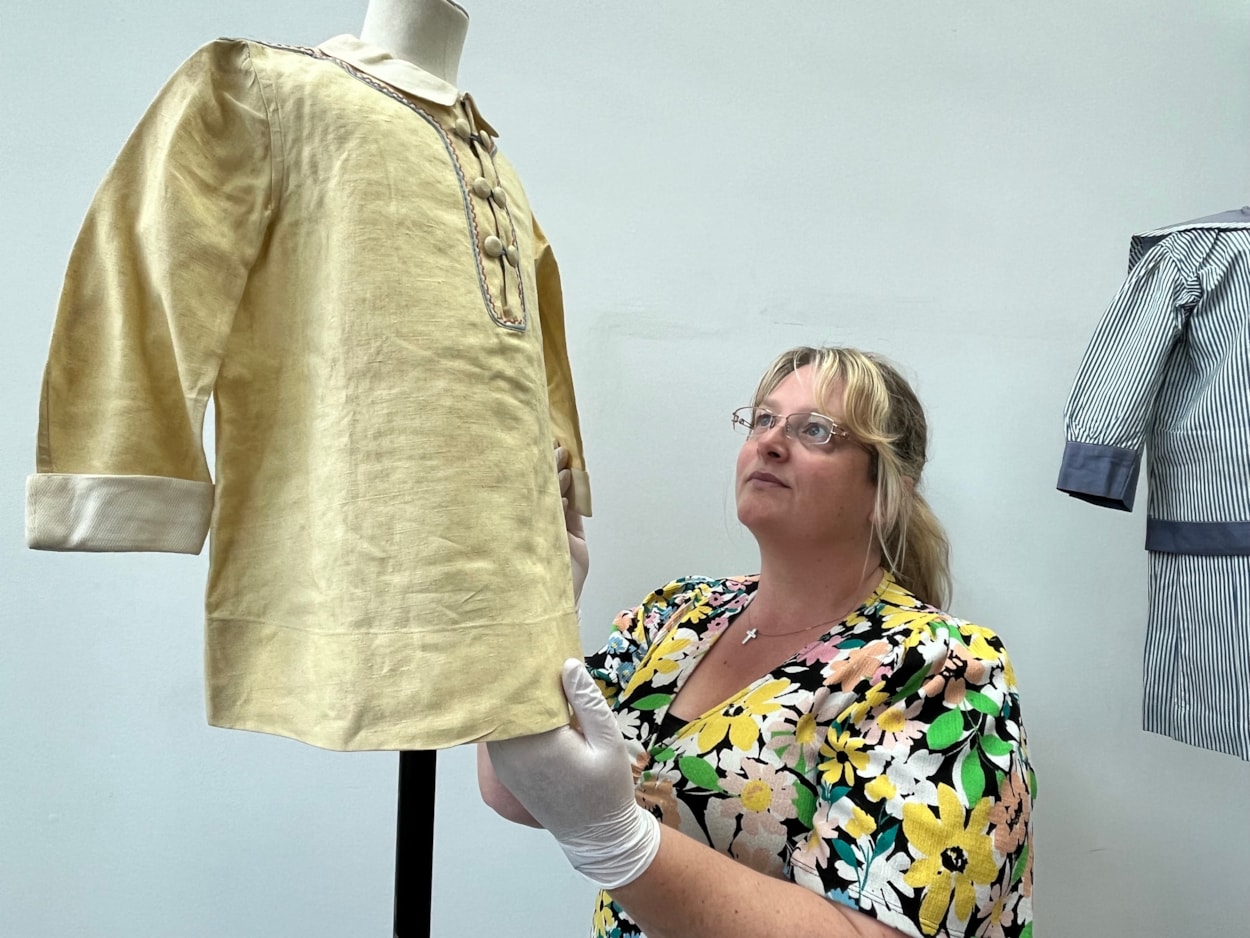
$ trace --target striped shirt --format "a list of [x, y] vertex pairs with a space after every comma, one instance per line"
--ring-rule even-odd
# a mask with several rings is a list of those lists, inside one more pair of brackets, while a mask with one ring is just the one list
[[1243, 600], [1250, 591], [1250, 207], [1139, 235], [1132, 240], [1129, 275], [1096, 330], [1082, 360], [1066, 412], [1067, 440], [1057, 488], [1103, 507], [1132, 511], [1143, 446], [1147, 450], [1148, 480], [1147, 548], [1150, 552], [1150, 603], [1144, 661], [1144, 729], [1250, 761], [1250, 605]]

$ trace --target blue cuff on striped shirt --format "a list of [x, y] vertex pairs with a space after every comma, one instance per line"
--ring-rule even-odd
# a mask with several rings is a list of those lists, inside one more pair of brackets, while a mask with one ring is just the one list
[[1146, 549], [1150, 551], [1207, 556], [1241, 556], [1250, 555], [1250, 521], [1210, 522], [1182, 522], [1148, 518], [1147, 526]]
[[1057, 488], [1075, 497], [1103, 507], [1132, 512], [1140, 467], [1140, 452], [1128, 448], [1077, 442], [1069, 440], [1065, 446]]

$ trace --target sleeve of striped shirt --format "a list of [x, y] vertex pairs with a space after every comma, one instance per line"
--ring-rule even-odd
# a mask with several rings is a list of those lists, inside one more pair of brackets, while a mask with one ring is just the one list
[[1057, 488], [1075, 497], [1103, 507], [1132, 511], [1137, 485], [1143, 440], [1169, 354], [1181, 332], [1186, 309], [1197, 300], [1198, 283], [1182, 276], [1165, 240], [1150, 250], [1132, 270], [1093, 335], [1080, 365], [1066, 411], [1066, 442]]

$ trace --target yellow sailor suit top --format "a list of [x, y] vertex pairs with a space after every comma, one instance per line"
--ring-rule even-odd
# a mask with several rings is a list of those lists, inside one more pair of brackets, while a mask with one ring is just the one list
[[[516, 174], [469, 96], [411, 64], [346, 35], [311, 49], [223, 39], [200, 48], [168, 81], [127, 142], [92, 202], [68, 266], [41, 393], [36, 472], [27, 481], [26, 531], [29, 547], [54, 550], [199, 552], [211, 533], [206, 608], [206, 686], [209, 723], [290, 736], [330, 750], [430, 749], [539, 732], [568, 722], [558, 664], [581, 653], [552, 443], [570, 451], [574, 508], [589, 514], [589, 492], [566, 345], [558, 269]], [[211, 394], [215, 413], [215, 469], [209, 473], [202, 428]]]

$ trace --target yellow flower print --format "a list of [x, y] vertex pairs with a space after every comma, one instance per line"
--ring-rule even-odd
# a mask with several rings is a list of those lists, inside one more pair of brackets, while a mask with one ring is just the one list
[[932, 636], [933, 623], [937, 615], [934, 610], [926, 608], [916, 609], [896, 609], [882, 617], [882, 628], [886, 635], [902, 631], [907, 635], [899, 645], [904, 651], [915, 647]]
[[933, 934], [941, 926], [953, 901], [955, 917], [965, 922], [975, 906], [977, 886], [990, 884], [1000, 872], [993, 858], [992, 838], [986, 831], [993, 799], [984, 798], [969, 812], [965, 812], [957, 794], [949, 785], [938, 785], [938, 809], [936, 817], [931, 807], [921, 804], [905, 804], [903, 808], [903, 830], [910, 844], [923, 857], [911, 865], [904, 878], [907, 885], [925, 890], [919, 917], [927, 934]]
[[747, 810], [755, 812], [767, 811], [771, 805], [773, 793], [772, 788], [762, 781], [757, 779], [748, 782], [743, 786], [740, 796], [741, 803]]
[[966, 641], [969, 655], [974, 658], [987, 661], [999, 661], [1003, 656], [1000, 651], [991, 646], [988, 639], [998, 638], [992, 630], [969, 623], [962, 623], [958, 629]]
[[846, 831], [857, 840], [861, 837], [871, 834], [876, 828], [875, 821], [865, 812], [857, 806], [852, 806], [852, 816], [843, 826]]
[[898, 789], [885, 772], [870, 781], [864, 791], [872, 801], [888, 801], [898, 796]]
[[711, 589], [705, 585], [700, 585], [694, 592], [690, 599], [674, 613], [671, 621], [675, 624], [688, 623], [698, 623], [712, 614], [713, 610], [710, 603]]
[[861, 771], [869, 765], [870, 757], [868, 753], [861, 751], [866, 744], [862, 738], [852, 736], [850, 730], [845, 730], [835, 736], [831, 731], [819, 752], [823, 760], [818, 767], [826, 784], [835, 785], [845, 778], [846, 784], [854, 784], [855, 771]]
[[596, 907], [593, 918], [593, 935], [606, 935], [611, 934], [612, 930], [618, 926], [609, 894], [605, 891], [601, 891], [597, 899]]
[[806, 712], [800, 718], [796, 725], [794, 734], [796, 743], [800, 746], [809, 746], [814, 742], [816, 735], [817, 722], [814, 713]]
[[780, 704], [774, 699], [789, 689], [791, 682], [787, 679], [774, 679], [752, 690], [741, 698], [734, 701], [720, 711], [693, 722], [680, 732], [679, 737], [686, 737], [698, 733], [697, 744], [699, 754], [708, 752], [728, 737], [734, 748], [741, 751], [749, 751], [754, 747], [760, 736], [759, 718], [780, 710]]
[[838, 715], [837, 722], [845, 722], [860, 723], [876, 708], [889, 700], [889, 694], [885, 689], [885, 683], [881, 682], [867, 690], [860, 699]]
[[672, 633], [649, 650], [626, 687], [624, 692], [627, 696], [640, 686], [650, 683], [660, 686], [670, 683], [676, 677], [680, 654], [692, 643], [690, 638], [679, 638]]

